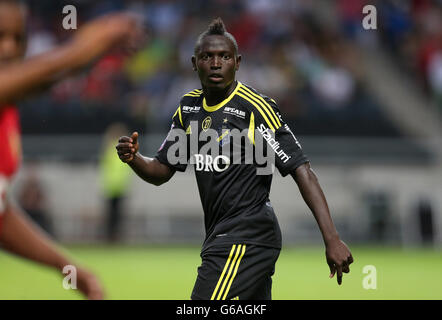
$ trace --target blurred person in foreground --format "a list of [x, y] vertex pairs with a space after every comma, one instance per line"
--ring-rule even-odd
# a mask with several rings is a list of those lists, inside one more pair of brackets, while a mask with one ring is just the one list
[[85, 66], [113, 48], [117, 45], [131, 50], [142, 32], [133, 16], [121, 13], [103, 16], [81, 27], [75, 34], [72, 40], [44, 54], [25, 60], [24, 56], [26, 48], [26, 6], [19, 1], [9, 0], [0, 0], [0, 159], [0, 245], [6, 250], [17, 255], [54, 268], [61, 275], [65, 265], [76, 265], [77, 273], [77, 287], [88, 299], [103, 299], [103, 291], [99, 282], [92, 273], [77, 265], [53, 242], [47, 234], [32, 222], [8, 196], [8, 190], [12, 179], [19, 167], [21, 160], [21, 150], [19, 117], [16, 102], [30, 94], [34, 93], [77, 70]]
[[[178, 171], [185, 171], [189, 162], [193, 164], [204, 213], [206, 235], [201, 254], [202, 261], [193, 290], [191, 298], [208, 300], [233, 299], [271, 299], [272, 276], [281, 248], [281, 230], [269, 198], [273, 169], [263, 174], [257, 162], [244, 163], [247, 147], [258, 148], [259, 139], [266, 140], [267, 152], [275, 151], [271, 169], [275, 165], [283, 176], [291, 175], [297, 184], [306, 203], [312, 211], [322, 234], [326, 249], [326, 260], [330, 270], [330, 279], [337, 273], [337, 283], [341, 285], [343, 273], [349, 273], [353, 258], [347, 245], [341, 240], [332, 220], [325, 197], [310, 164], [294, 134], [284, 121], [275, 100], [259, 93], [253, 88], [234, 80], [241, 61], [236, 40], [226, 30], [223, 22], [218, 17], [197, 39], [192, 60], [193, 68], [198, 74], [202, 87], [184, 95], [172, 119], [172, 128], [154, 158], [143, 157], [139, 152], [138, 133], [121, 137], [116, 147], [120, 159], [125, 162], [146, 182], [156, 185], [164, 184]], [[246, 132], [240, 143], [240, 163], [230, 156], [225, 155], [224, 145], [229, 147], [235, 143], [234, 129]], [[218, 142], [207, 148], [206, 142], [210, 128], [210, 140]], [[177, 161], [176, 154], [182, 152], [186, 155]], [[192, 140], [197, 140], [196, 150], [192, 150]]]
[[38, 174], [39, 168], [37, 164], [30, 164], [18, 194], [18, 200], [20, 205], [30, 218], [46, 232], [50, 235], [53, 235], [52, 220], [47, 209], [47, 196], [46, 191]]
[[122, 209], [129, 184], [131, 179], [132, 173], [130, 169], [121, 162], [115, 154], [115, 141], [127, 131], [127, 127], [121, 123], [115, 123], [110, 125], [106, 131], [99, 161], [100, 184], [105, 201], [106, 210], [107, 240], [113, 243], [119, 241], [121, 237], [121, 226]]

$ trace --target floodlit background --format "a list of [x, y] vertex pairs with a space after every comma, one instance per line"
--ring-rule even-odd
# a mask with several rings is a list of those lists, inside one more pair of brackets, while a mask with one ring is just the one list
[[[136, 130], [140, 133], [141, 153], [153, 156], [170, 128], [170, 120], [183, 94], [200, 86], [196, 73], [192, 71], [190, 60], [196, 38], [216, 16], [222, 17], [228, 29], [237, 39], [243, 59], [237, 79], [276, 99], [284, 117], [300, 141], [320, 180], [341, 238], [349, 245], [355, 260], [341, 287], [329, 279], [322, 240], [314, 219], [301, 197], [294, 181], [275, 173], [270, 197], [283, 231], [283, 247], [274, 278], [273, 297], [277, 299], [442, 299], [442, 61], [442, 1], [419, 0], [383, 1], [346, 0], [327, 1], [287, 0], [254, 0], [58, 1], [30, 1], [28, 56], [43, 53], [74, 34], [62, 28], [62, 7], [68, 3], [76, 6], [80, 23], [103, 13], [125, 8], [140, 13], [146, 18], [151, 37], [147, 45], [129, 60], [117, 53], [107, 55], [83, 72], [56, 85], [46, 93], [23, 102], [20, 106], [23, 135], [24, 164], [15, 181], [14, 195], [31, 217], [58, 240], [72, 256], [96, 272], [103, 281], [109, 299], [189, 299], [200, 261], [199, 250], [204, 238], [203, 213], [193, 172], [178, 173], [167, 183], [158, 188], [145, 183], [120, 164], [114, 148], [118, 137]], [[61, 276], [47, 269], [0, 252], [0, 299], [78, 299], [80, 295], [62, 288]], [[362, 8], [367, 4], [375, 5], [377, 12], [377, 30], [364, 30]], [[364, 277], [363, 268], [368, 265], [376, 267], [376, 289], [363, 289]]]

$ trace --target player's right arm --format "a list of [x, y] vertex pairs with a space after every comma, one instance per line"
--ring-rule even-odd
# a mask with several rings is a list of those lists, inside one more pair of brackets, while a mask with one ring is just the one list
[[27, 94], [46, 83], [50, 83], [58, 78], [86, 65], [112, 48], [117, 45], [122, 45], [126, 47], [134, 47], [136, 39], [140, 37], [142, 29], [138, 28], [136, 19], [132, 16], [120, 13], [108, 15], [98, 18], [80, 28], [71, 41], [48, 52], [24, 61], [14, 62], [3, 66], [0, 70], [0, 106], [22, 98]]
[[45, 232], [32, 222], [20, 208], [9, 203], [2, 217], [2, 229], [0, 233], [0, 243], [2, 248], [13, 254], [20, 256], [56, 269], [61, 276], [65, 266], [72, 265], [76, 267], [77, 275], [77, 285], [79, 290], [89, 299], [102, 299], [104, 294], [99, 280], [89, 271], [78, 265], [55, 244]]
[[124, 136], [120, 138], [116, 147], [119, 158], [124, 162], [128, 164], [137, 175], [148, 183], [158, 186], [166, 182], [174, 175], [175, 171], [173, 169], [154, 158], [145, 157], [138, 152], [139, 148], [138, 133], [134, 132], [130, 137]]

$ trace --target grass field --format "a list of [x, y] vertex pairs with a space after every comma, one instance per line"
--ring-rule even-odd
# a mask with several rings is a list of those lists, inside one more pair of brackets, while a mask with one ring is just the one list
[[[350, 274], [344, 274], [342, 286], [338, 286], [335, 279], [328, 279], [329, 270], [325, 261], [323, 247], [286, 247], [282, 251], [276, 267], [276, 272], [273, 278], [273, 299], [442, 299], [442, 251], [429, 249], [404, 250], [396, 248], [351, 247], [355, 261], [352, 265]], [[199, 248], [195, 247], [137, 246], [99, 246], [85, 247], [67, 247], [71, 255], [97, 273], [102, 281], [107, 293], [106, 299], [145, 299], [152, 300], [175, 299], [189, 299], [196, 276], [196, 270], [200, 263]], [[62, 277], [51, 270], [0, 252], [0, 299], [82, 299], [81, 295], [76, 291], [62, 289]], [[362, 285], [364, 276], [363, 269], [364, 265], [375, 265], [377, 273], [377, 289], [365, 290]]]

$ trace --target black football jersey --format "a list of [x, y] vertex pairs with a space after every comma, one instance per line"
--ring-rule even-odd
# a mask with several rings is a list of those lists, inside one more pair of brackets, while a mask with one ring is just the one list
[[[155, 156], [160, 162], [178, 171], [185, 171], [188, 164], [193, 164], [203, 209], [206, 235], [202, 251], [217, 244], [246, 243], [281, 248], [281, 234], [278, 222], [269, 199], [273, 168], [277, 168], [284, 177], [301, 165], [308, 161], [297, 139], [289, 127], [284, 121], [274, 100], [237, 81], [235, 89], [225, 100], [214, 106], [207, 106], [202, 88], [193, 90], [182, 97], [178, 108], [172, 118], [171, 130]], [[274, 159], [270, 165], [262, 162], [269, 159]], [[263, 147], [257, 153], [258, 145]], [[207, 147], [210, 140], [212, 148]], [[253, 157], [249, 159], [251, 149]]]

